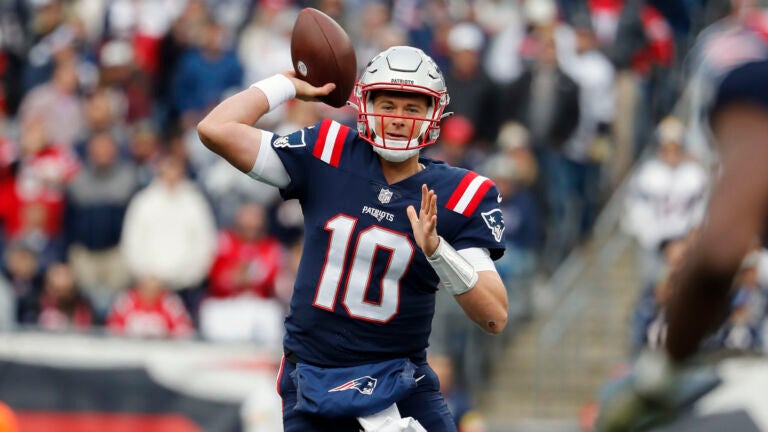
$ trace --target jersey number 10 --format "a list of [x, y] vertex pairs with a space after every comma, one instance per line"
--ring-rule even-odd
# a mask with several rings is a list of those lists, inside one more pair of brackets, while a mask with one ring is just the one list
[[[400, 280], [407, 270], [414, 254], [414, 248], [407, 235], [378, 226], [373, 225], [359, 232], [352, 255], [344, 296], [342, 302], [349, 315], [353, 318], [380, 323], [387, 323], [399, 311], [399, 290]], [[340, 283], [345, 270], [344, 265], [358, 219], [340, 213], [326, 222], [325, 229], [331, 233], [329, 244], [313, 305], [333, 312]], [[389, 260], [381, 277], [381, 292], [379, 302], [371, 302], [365, 298], [373, 276], [373, 266], [376, 255], [379, 249], [389, 250]]]

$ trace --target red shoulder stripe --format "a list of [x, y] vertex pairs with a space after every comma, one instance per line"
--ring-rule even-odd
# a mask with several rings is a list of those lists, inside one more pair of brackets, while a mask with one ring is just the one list
[[446, 204], [446, 207], [452, 210], [455, 210], [456, 206], [462, 195], [466, 192], [467, 188], [474, 178], [478, 176], [478, 174], [472, 171], [470, 171], [464, 176], [456, 188]]

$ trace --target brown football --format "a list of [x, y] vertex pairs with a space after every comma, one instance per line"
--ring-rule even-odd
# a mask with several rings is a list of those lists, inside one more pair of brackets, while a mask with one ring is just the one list
[[322, 102], [337, 108], [344, 106], [352, 91], [355, 83], [357, 71], [356, 56], [350, 38], [339, 24], [326, 14], [316, 9], [310, 8], [304, 8], [299, 14], [293, 28], [291, 43], [291, 54], [293, 66], [298, 78], [302, 79], [315, 86], [320, 86], [331, 82], [336, 84], [335, 90], [326, 96], [319, 98]]

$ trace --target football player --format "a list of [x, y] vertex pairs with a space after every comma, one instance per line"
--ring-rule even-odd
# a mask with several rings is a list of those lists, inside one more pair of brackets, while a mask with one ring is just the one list
[[471, 319], [492, 335], [501, 332], [507, 321], [507, 293], [492, 261], [502, 256], [504, 224], [499, 207], [501, 197], [492, 181], [475, 173], [419, 156], [420, 149], [436, 142], [449, 98], [442, 73], [433, 60], [419, 49], [397, 45], [379, 54], [368, 64], [355, 87], [358, 115], [356, 130], [329, 119], [282, 137], [251, 126], [263, 115], [293, 97], [309, 101], [333, 91], [333, 83], [316, 88], [289, 72], [265, 79], [220, 103], [197, 125], [200, 138], [207, 147], [256, 180], [277, 186], [285, 199], [299, 199], [305, 219], [305, 244], [286, 324], [285, 357], [277, 380], [282, 399], [285, 431], [320, 431], [403, 430], [456, 431], [452, 418], [439, 391], [438, 379], [425, 360], [438, 285], [449, 291]]
[[768, 78], [768, 13], [752, 7], [752, 2], [734, 2], [734, 13], [705, 30], [697, 43], [694, 66], [702, 86], [702, 95], [711, 97], [706, 106], [709, 126], [719, 154], [719, 165], [705, 219], [677, 277], [672, 280], [672, 293], [667, 312], [668, 322], [666, 356], [649, 354], [643, 357], [630, 377], [608, 391], [597, 429], [601, 431], [651, 430], [666, 431], [710, 431], [753, 432], [768, 431], [768, 397], [764, 394], [768, 380], [768, 360], [763, 356], [728, 357], [714, 361], [698, 354], [703, 340], [718, 329], [729, 315], [734, 278], [757, 238], [765, 238], [768, 219]]

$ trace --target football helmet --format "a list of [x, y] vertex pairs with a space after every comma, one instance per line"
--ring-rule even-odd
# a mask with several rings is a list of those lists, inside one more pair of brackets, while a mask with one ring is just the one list
[[[360, 136], [373, 145], [374, 151], [387, 160], [394, 162], [401, 162], [417, 154], [420, 148], [435, 143], [440, 133], [440, 122], [445, 108], [450, 101], [443, 75], [435, 62], [420, 49], [404, 46], [394, 46], [375, 56], [365, 68], [355, 88], [355, 96], [357, 100], [358, 115], [357, 128]], [[415, 117], [373, 112], [373, 96], [376, 91], [388, 91], [412, 93], [426, 96], [430, 103], [425, 117]], [[383, 131], [386, 119], [399, 118], [409, 120], [422, 121], [420, 128], [416, 129], [416, 122], [413, 123], [408, 140], [393, 140], [377, 135], [375, 126], [377, 121]]]

